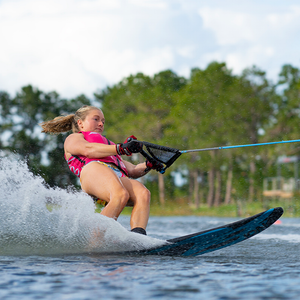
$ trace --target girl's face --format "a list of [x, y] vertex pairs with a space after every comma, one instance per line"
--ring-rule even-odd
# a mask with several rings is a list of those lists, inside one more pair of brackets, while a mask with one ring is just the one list
[[80, 131], [88, 131], [97, 132], [101, 134], [103, 133], [105, 120], [104, 115], [101, 110], [95, 109], [89, 112], [84, 120], [78, 120], [78, 124]]

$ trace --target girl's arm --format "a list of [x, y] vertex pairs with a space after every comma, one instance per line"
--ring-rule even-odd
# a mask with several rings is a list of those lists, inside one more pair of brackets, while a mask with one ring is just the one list
[[70, 155], [82, 155], [89, 158], [100, 158], [117, 154], [116, 147], [115, 145], [109, 145], [98, 143], [91, 143], [85, 140], [83, 135], [79, 133], [75, 133], [70, 135], [66, 138], [64, 145], [65, 153]]
[[147, 167], [145, 162], [135, 165], [127, 161], [122, 160], [125, 165], [128, 172], [129, 177], [134, 178], [138, 178], [143, 176], [149, 172], [150, 170], [145, 171]]

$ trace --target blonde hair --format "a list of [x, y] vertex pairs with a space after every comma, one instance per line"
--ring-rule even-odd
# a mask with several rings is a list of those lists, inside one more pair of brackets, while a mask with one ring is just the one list
[[78, 120], [80, 120], [84, 121], [86, 117], [91, 110], [101, 110], [97, 107], [93, 106], [84, 105], [75, 112], [75, 114], [70, 114], [66, 116], [61, 116], [57, 117], [52, 120], [48, 121], [46, 121], [40, 124], [43, 129], [42, 132], [46, 133], [57, 134], [64, 132], [68, 132], [68, 131], [72, 130], [73, 133], [76, 133], [80, 131], [79, 127], [78, 126]]

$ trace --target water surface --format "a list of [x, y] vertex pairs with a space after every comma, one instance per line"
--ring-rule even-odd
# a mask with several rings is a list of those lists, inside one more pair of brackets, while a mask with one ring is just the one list
[[281, 218], [282, 224], [272, 226], [257, 236], [236, 245], [197, 257], [173, 257], [116, 255], [116, 251], [140, 249], [164, 243], [164, 240], [218, 226], [238, 220], [234, 218], [185, 217], [151, 217], [148, 228], [149, 238], [129, 232], [129, 217], [122, 216], [118, 223], [95, 213], [91, 199], [83, 193], [45, 188], [41, 179], [30, 174], [24, 164], [14, 161], [2, 161], [0, 168], [1, 193], [0, 198], [0, 299], [7, 299], [236, 299], [300, 299], [300, 293], [300, 219]]
[[[179, 257], [136, 256], [89, 254], [77, 255], [41, 256], [0, 256], [0, 299], [52, 299], [56, 298], [61, 299], [160, 299], [296, 299], [300, 298], [299, 227], [300, 219], [283, 219], [283, 224], [272, 226], [261, 234], [239, 244], [197, 257], [186, 258]], [[179, 233], [190, 233], [192, 228], [197, 230], [214, 225], [221, 225], [232, 219], [226, 219], [195, 217], [160, 217], [151, 219], [148, 233], [165, 238], [173, 237]], [[120, 220], [125, 226], [130, 221], [125, 217]]]

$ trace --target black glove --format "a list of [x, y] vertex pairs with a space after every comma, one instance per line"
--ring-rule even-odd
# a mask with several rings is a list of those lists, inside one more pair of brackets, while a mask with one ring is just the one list
[[131, 156], [133, 152], [134, 153], [138, 153], [142, 151], [143, 146], [142, 142], [136, 141], [137, 139], [135, 136], [131, 135], [131, 136], [127, 138], [123, 144], [121, 143], [116, 145], [116, 150], [119, 155], [124, 155]]
[[146, 160], [146, 164], [147, 168], [145, 170], [146, 172], [152, 169], [153, 169], [159, 172], [164, 168], [164, 165], [158, 161], [154, 159], [151, 159], [151, 162], [150, 160]]

